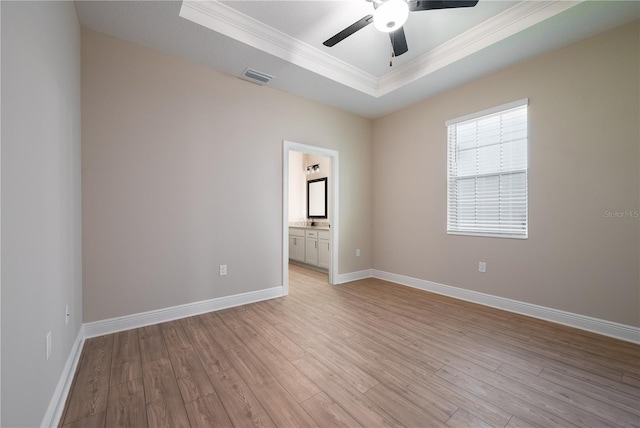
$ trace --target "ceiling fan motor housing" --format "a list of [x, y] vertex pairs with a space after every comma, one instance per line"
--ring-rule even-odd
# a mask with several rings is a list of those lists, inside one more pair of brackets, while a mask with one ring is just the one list
[[403, 26], [408, 17], [409, 7], [406, 1], [402, 0], [387, 0], [380, 4], [374, 3], [375, 10], [373, 19], [375, 27], [380, 31], [385, 32], [392, 32]]

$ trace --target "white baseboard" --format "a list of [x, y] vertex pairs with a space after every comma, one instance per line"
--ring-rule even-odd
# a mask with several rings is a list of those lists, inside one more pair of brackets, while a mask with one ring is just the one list
[[372, 270], [372, 277], [455, 298], [528, 316], [596, 333], [634, 343], [640, 343], [640, 328], [569, 312], [491, 295], [442, 284], [378, 270]]
[[79, 363], [84, 341], [84, 335], [83, 326], [81, 326], [75, 341], [70, 352], [46, 412], [42, 422], [41, 427], [49, 427], [58, 426], [63, 413], [65, 404], [71, 388], [75, 372]]
[[84, 324], [85, 338], [90, 338], [164, 322], [196, 315], [204, 313], [261, 301], [275, 298], [283, 296], [283, 287], [280, 286], [267, 289], [201, 301], [140, 313], [114, 318], [92, 322]]
[[369, 278], [373, 276], [371, 268], [367, 270], [365, 270], [354, 272], [343, 274], [339, 274], [335, 277], [337, 278], [336, 284], [341, 284], [358, 280], [363, 279]]

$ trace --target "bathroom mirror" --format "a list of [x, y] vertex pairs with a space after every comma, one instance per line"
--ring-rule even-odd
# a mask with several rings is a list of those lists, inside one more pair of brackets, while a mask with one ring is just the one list
[[327, 177], [323, 178], [317, 179], [307, 181], [307, 217], [313, 219], [327, 219], [327, 188], [328, 190]]

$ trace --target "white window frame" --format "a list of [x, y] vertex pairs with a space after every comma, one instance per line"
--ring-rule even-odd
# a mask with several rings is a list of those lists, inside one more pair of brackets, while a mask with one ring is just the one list
[[[447, 233], [453, 235], [481, 236], [490, 237], [528, 239], [528, 116], [528, 98], [526, 98], [446, 121], [447, 133]], [[476, 154], [476, 167], [475, 173], [464, 175], [458, 174], [458, 159], [459, 154], [457, 128], [461, 125], [469, 125], [469, 122], [477, 122], [485, 118], [500, 116], [502, 132], [502, 115], [516, 109], [524, 108], [526, 116], [525, 120], [526, 130], [524, 156], [524, 166], [512, 169], [503, 169], [503, 146], [509, 143], [501, 131], [499, 139], [500, 154], [492, 157], [493, 162], [498, 161], [499, 169], [494, 171], [479, 173], [478, 159], [480, 155]], [[506, 193], [517, 197], [520, 201], [518, 210], [522, 211], [522, 204], [524, 200], [524, 222], [515, 221], [512, 215], [504, 214], [510, 206], [511, 197], [505, 197], [501, 184], [503, 179], [507, 181], [516, 176], [522, 177], [524, 173], [524, 186], [520, 185], [515, 191]], [[496, 177], [498, 181], [497, 190], [497, 198], [482, 206], [479, 188], [479, 180]], [[473, 191], [466, 193], [464, 197], [459, 196], [459, 182], [473, 180]], [[461, 201], [466, 201], [468, 207], [472, 207], [472, 220], [468, 212], [463, 215], [459, 204], [465, 204]], [[479, 220], [482, 216], [479, 212], [486, 213], [488, 207], [493, 207], [493, 216], [484, 215], [484, 219], [491, 218], [487, 221]], [[478, 153], [482, 146], [478, 144], [477, 134], [474, 153]], [[513, 213], [514, 204], [508, 212]]]

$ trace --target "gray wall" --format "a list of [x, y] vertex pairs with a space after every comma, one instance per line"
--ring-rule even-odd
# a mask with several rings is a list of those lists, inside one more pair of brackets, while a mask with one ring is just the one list
[[[374, 267], [380, 270], [640, 327], [639, 219], [632, 217], [607, 217], [606, 212], [639, 211], [640, 175], [639, 93], [639, 26], [636, 22], [510, 68], [424, 101], [374, 122]], [[446, 120], [525, 97], [529, 97], [529, 239], [522, 240], [446, 235]], [[478, 273], [478, 261], [487, 261], [487, 273]]]
[[[1, 165], [1, 282], [2, 286], [1, 321], [2, 352], [1, 359], [1, 426], [40, 426], [82, 322], [80, 142], [81, 133], [80, 90], [80, 30], [73, 2], [2, 2], [1, 6], [2, 56], [1, 83], [2, 98]], [[45, 334], [52, 331], [52, 356], [45, 362]], [[69, 326], [64, 323], [64, 307], [68, 304], [72, 310]]]
[[[370, 250], [355, 258], [355, 248], [371, 248], [371, 121], [266, 87], [261, 87], [168, 55], [89, 30], [83, 30], [82, 57], [83, 273], [85, 322], [89, 322], [282, 285], [282, 161], [283, 139], [340, 151], [340, 224], [339, 273], [352, 272], [372, 267]], [[229, 276], [219, 277], [218, 265], [227, 263]]]

